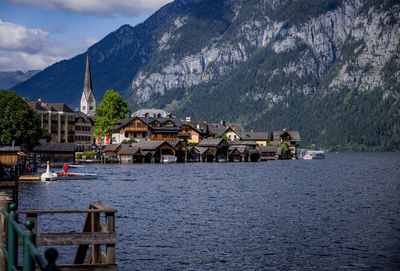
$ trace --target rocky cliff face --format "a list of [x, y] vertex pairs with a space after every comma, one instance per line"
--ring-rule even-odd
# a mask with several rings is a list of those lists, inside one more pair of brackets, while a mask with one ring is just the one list
[[[98, 101], [108, 88], [118, 91], [128, 100], [132, 110], [144, 107], [155, 107], [168, 110], [178, 116], [211, 121], [225, 120], [239, 123], [247, 129], [270, 131], [274, 129], [288, 128], [301, 130], [302, 146], [327, 146], [339, 149], [363, 150], [368, 148], [376, 150], [400, 150], [400, 46], [400, 3], [396, 0], [375, 1], [371, 0], [245, 0], [176, 0], [163, 7], [143, 23], [133, 27], [126, 24], [90, 48], [93, 88]], [[82, 93], [84, 69], [84, 54], [55, 64], [14, 88], [18, 93], [33, 99], [40, 97], [50, 102], [65, 102], [73, 106], [77, 105]]]
[[[170, 60], [159, 65], [157, 69], [150, 72], [145, 69], [138, 72], [131, 84], [131, 93], [138, 104], [148, 101], [156, 93], [163, 95], [171, 89], [192, 87], [202, 83], [211, 81], [232, 70], [241, 62], [246, 61], [257, 49], [269, 47], [277, 54], [293, 50], [301, 44], [308, 48], [287, 64], [267, 72], [268, 80], [295, 73], [299, 78], [312, 75], [316, 78], [322, 78], [334, 65], [336, 70], [325, 90], [327, 92], [339, 89], [356, 87], [367, 91], [379, 87], [384, 87], [385, 83], [382, 77], [382, 69], [393, 57], [398, 58], [400, 34], [399, 21], [400, 13], [399, 4], [392, 5], [387, 10], [379, 6], [367, 6], [364, 0], [340, 2], [331, 10], [298, 24], [288, 24], [286, 20], [274, 20], [267, 8], [275, 10], [284, 5], [286, 1], [236, 1], [229, 6], [233, 15], [227, 30], [212, 40], [197, 52], [186, 54], [179, 58], [171, 55]], [[158, 43], [158, 54], [166, 53], [175, 44], [170, 39], [178, 39], [183, 25], [189, 22], [189, 15], [174, 18]], [[279, 96], [271, 92], [257, 94], [252, 91], [243, 90], [242, 100], [263, 98], [267, 102], [280, 100]], [[276, 91], [280, 93], [295, 91], [310, 94], [314, 93], [319, 85], [314, 82], [309, 82], [295, 89], [285, 88]], [[395, 90], [387, 90], [384, 95], [397, 95]], [[241, 16], [243, 12], [249, 12], [244, 20]]]

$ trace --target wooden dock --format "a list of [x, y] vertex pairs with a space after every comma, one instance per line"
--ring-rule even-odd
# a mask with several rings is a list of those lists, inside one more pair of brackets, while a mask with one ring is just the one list
[[[117, 265], [115, 261], [115, 246], [117, 242], [117, 235], [115, 231], [115, 214], [117, 210], [101, 202], [91, 202], [88, 209], [74, 210], [17, 210], [16, 214], [26, 216], [26, 221], [30, 220], [34, 222], [32, 231], [35, 235], [35, 245], [40, 246], [77, 246], [74, 262], [67, 265], [59, 265], [61, 271], [68, 270], [103, 270], [112, 271], [117, 270]], [[82, 232], [66, 232], [48, 233], [40, 232], [37, 226], [38, 217], [42, 214], [67, 215], [73, 213], [79, 213], [86, 214], [86, 218]], [[22, 246], [22, 241], [20, 237], [17, 244]], [[7, 236], [5, 232], [0, 232], [0, 236]], [[104, 223], [101, 222], [101, 216], [104, 220]], [[46, 224], [51, 223], [51, 221], [46, 221]], [[5, 260], [0, 258], [0, 262]], [[102, 251], [102, 245], [105, 251]]]

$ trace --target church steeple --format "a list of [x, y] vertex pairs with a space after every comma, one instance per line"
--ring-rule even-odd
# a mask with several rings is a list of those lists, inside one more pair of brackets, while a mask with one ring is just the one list
[[86, 68], [85, 73], [84, 86], [82, 95], [81, 99], [81, 103], [80, 107], [82, 112], [88, 115], [93, 116], [95, 115], [96, 103], [92, 87], [91, 72], [90, 67], [89, 54], [89, 50], [87, 50], [86, 57]]

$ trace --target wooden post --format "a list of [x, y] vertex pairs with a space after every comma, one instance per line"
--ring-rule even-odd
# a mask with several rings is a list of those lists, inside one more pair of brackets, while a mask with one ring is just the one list
[[[91, 232], [99, 232], [100, 228], [100, 214], [98, 213], [92, 213], [91, 216], [92, 221], [91, 225], [92, 227]], [[92, 263], [100, 263], [100, 245], [94, 244], [92, 244]]]
[[[111, 233], [111, 232], [115, 232], [115, 214], [113, 213], [106, 213], [106, 222], [105, 220], [107, 231]], [[115, 246], [114, 244], [112, 245], [106, 245], [106, 256], [107, 256], [106, 260], [108, 264], [114, 264], [115, 262]]]
[[[7, 225], [8, 223], [6, 218], [0, 213], [0, 244], [4, 244], [7, 245]], [[9, 206], [12, 201], [10, 197], [9, 198], [5, 192], [0, 192], [0, 210], [4, 209], [8, 212], [9, 210]], [[7, 270], [7, 263], [3, 254], [2, 250], [0, 248], [0, 270]]]

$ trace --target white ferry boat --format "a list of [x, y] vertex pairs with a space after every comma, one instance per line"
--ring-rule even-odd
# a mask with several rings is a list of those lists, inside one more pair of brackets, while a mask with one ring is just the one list
[[324, 151], [307, 151], [303, 157], [304, 160], [309, 160], [320, 159], [324, 159], [325, 157]]

